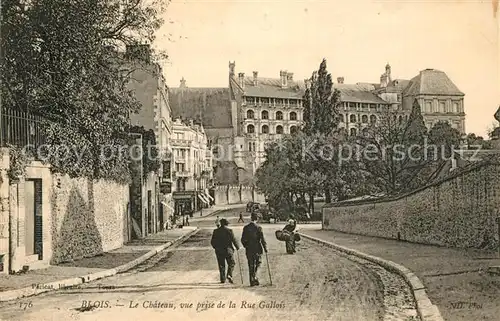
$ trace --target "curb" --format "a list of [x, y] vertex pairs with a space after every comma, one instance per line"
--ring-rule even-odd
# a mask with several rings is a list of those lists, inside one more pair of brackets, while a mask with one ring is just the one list
[[299, 233], [302, 237], [350, 255], [356, 256], [379, 265], [394, 273], [395, 273], [403, 277], [410, 287], [412, 291], [416, 304], [417, 311], [422, 321], [444, 321], [437, 306], [432, 304], [426, 293], [425, 287], [418, 277], [410, 270], [403, 266], [381, 258], [373, 256], [351, 249], [323, 240], [301, 233]]
[[183, 242], [188, 238], [200, 231], [198, 227], [189, 232], [173, 241], [169, 241], [153, 249], [145, 254], [130, 262], [114, 268], [86, 275], [38, 285], [38, 288], [28, 287], [2, 292], [0, 292], [0, 302], [4, 302], [19, 299], [25, 297], [35, 296], [44, 293], [61, 289], [77, 286], [81, 284], [116, 275], [117, 274], [122, 273], [142, 263], [165, 249], [179, 244]]

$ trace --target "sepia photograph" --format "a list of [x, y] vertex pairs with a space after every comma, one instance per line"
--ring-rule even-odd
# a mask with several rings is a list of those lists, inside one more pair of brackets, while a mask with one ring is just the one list
[[498, 321], [500, 311], [500, 0], [0, 0], [0, 321], [117, 321], [167, 320], [180, 321], [243, 320], [256, 321]]

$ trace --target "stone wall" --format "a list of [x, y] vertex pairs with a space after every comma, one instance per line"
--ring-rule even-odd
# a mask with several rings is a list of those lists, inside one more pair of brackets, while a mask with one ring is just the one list
[[0, 151], [0, 273], [8, 273], [9, 267], [9, 198], [9, 184], [7, 172], [9, 167], [9, 150], [6, 148], [1, 148]]
[[102, 180], [94, 181], [83, 178], [72, 179], [67, 176], [56, 175], [53, 180], [51, 203], [52, 207], [52, 222], [51, 226], [53, 255], [51, 260], [52, 264], [91, 256], [121, 247], [129, 238], [129, 229], [127, 224], [129, 193], [128, 186]]
[[265, 196], [259, 193], [250, 186], [238, 185], [220, 185], [215, 187], [214, 195], [216, 205], [238, 204], [240, 203], [244, 204], [253, 201], [261, 203], [265, 203]]
[[361, 202], [350, 202], [328, 205], [323, 208], [323, 230], [335, 230], [350, 233], [397, 239], [419, 243], [461, 248], [493, 248], [499, 243], [495, 218], [500, 215], [500, 167], [499, 163], [479, 165], [445, 179], [435, 184], [398, 198], [383, 200], [376, 200]]

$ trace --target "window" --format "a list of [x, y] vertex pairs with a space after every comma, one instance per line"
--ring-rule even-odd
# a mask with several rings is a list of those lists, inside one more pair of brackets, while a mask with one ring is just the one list
[[362, 115], [362, 123], [368, 123], [368, 116], [366, 115]]
[[362, 131], [362, 135], [364, 136], [367, 136], [368, 134], [368, 128], [364, 128]]
[[251, 124], [247, 126], [247, 133], [253, 133], [255, 132], [255, 128], [254, 125]]
[[248, 103], [253, 103], [255, 102], [254, 97], [245, 97], [245, 101]]
[[344, 115], [343, 114], [339, 114], [339, 121], [343, 123], [345, 119], [344, 120]]
[[253, 144], [254, 143], [250, 142], [249, 141], [248, 146], [249, 151], [252, 151]]
[[291, 112], [289, 116], [290, 118], [290, 120], [297, 120], [297, 114], [295, 112]]
[[269, 98], [261, 98], [261, 102], [264, 104], [269, 104]]
[[356, 136], [357, 134], [357, 129], [355, 128], [351, 128], [350, 131], [350, 135], [352, 136]]
[[290, 134], [295, 134], [297, 131], [297, 127], [295, 126], [291, 126], [290, 129]]
[[432, 112], [432, 101], [427, 101], [425, 102], [425, 106], [424, 111], [426, 112], [430, 112], [428, 113]]
[[363, 102], [362, 107], [363, 109], [367, 109], [368, 108], [368, 104], [364, 103]]
[[253, 110], [248, 110], [247, 113], [247, 119], [254, 119], [254, 114]]
[[263, 125], [261, 129], [261, 131], [263, 134], [267, 134], [269, 133], [269, 129], [268, 125]]
[[176, 163], [176, 171], [179, 172], [184, 172], [185, 170], [185, 164], [183, 163]]
[[439, 112], [441, 113], [445, 113], [446, 111], [446, 105], [444, 101], [440, 101], [442, 102], [439, 102]]
[[265, 111], [262, 111], [261, 116], [262, 119], [267, 119], [265, 120], [269, 119], [269, 115], [267, 111], [263, 110]]
[[378, 118], [374, 115], [371, 115], [370, 118], [370, 123], [372, 124], [376, 123], [377, 119]]
[[355, 108], [356, 107], [356, 103], [350, 102], [349, 103], [349, 107], [351, 108]]
[[458, 113], [459, 111], [459, 106], [458, 102], [453, 102], [453, 107], [452, 112], [454, 113]]
[[276, 126], [276, 134], [283, 134], [283, 127], [281, 125], [277, 125], [279, 126]]
[[275, 104], [278, 105], [282, 105], [283, 103], [283, 99], [275, 99]]
[[292, 99], [289, 100], [290, 106], [297, 106], [298, 104], [298, 100]]
[[352, 123], [356, 123], [356, 115], [352, 114], [351, 114], [349, 118], [349, 121]]
[[370, 109], [376, 109], [376, 104], [370, 104]]
[[283, 120], [283, 113], [281, 111], [277, 111], [276, 114], [276, 119], [279, 120]]

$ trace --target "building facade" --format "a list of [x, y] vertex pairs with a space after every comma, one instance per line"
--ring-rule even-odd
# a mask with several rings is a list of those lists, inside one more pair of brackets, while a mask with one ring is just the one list
[[[215, 103], [209, 88], [187, 89], [184, 78], [179, 88], [174, 89], [178, 99], [172, 112], [188, 117], [197, 117], [205, 123], [210, 123], [210, 130], [207, 134], [210, 142], [215, 142], [214, 156], [217, 160], [216, 175], [217, 181], [250, 185], [254, 184], [254, 175], [256, 170], [265, 159], [265, 147], [268, 142], [278, 139], [299, 129], [303, 121], [303, 104], [302, 100], [308, 80], [295, 80], [293, 73], [283, 70], [274, 78], [260, 77], [258, 71], [253, 71], [251, 77], [235, 70], [235, 62], [229, 62], [229, 72], [228, 91], [218, 89], [223, 93]], [[346, 84], [344, 77], [338, 77], [334, 87], [340, 91], [340, 126], [350, 135], [356, 135], [370, 124], [379, 120], [384, 110], [394, 110], [399, 121], [407, 120], [412, 109], [415, 99], [419, 102], [424, 120], [428, 130], [439, 121], [447, 121], [461, 132], [465, 134], [464, 95], [453, 83], [444, 72], [432, 69], [425, 69], [410, 80], [392, 78], [391, 66], [387, 64], [379, 82]], [[196, 99], [178, 98], [195, 91], [205, 93]], [[224, 122], [223, 127], [213, 121], [218, 116]], [[225, 157], [220, 157], [221, 150]]]
[[[156, 140], [156, 145], [160, 153], [161, 168], [159, 172], [148, 175], [141, 183], [131, 184], [131, 201], [134, 208], [132, 213], [142, 212], [136, 219], [138, 227], [135, 232], [142, 236], [162, 230], [173, 214], [174, 210], [172, 194], [172, 169], [170, 141], [172, 134], [172, 112], [169, 103], [168, 90], [161, 67], [156, 63], [151, 62], [149, 45], [135, 45], [127, 47], [126, 57], [131, 68], [131, 77], [128, 86], [142, 106], [138, 113], [130, 115], [130, 122], [132, 126], [142, 126], [146, 130], [153, 130]], [[138, 140], [142, 137], [133, 137]]]
[[213, 196], [210, 195], [209, 189], [211, 187], [213, 176], [213, 162], [212, 155], [204, 129], [201, 124], [195, 124], [193, 120], [184, 122], [177, 118], [173, 125], [173, 136], [171, 141], [173, 160], [174, 165], [173, 170], [174, 188], [173, 197], [175, 204], [175, 214], [190, 214], [196, 211], [209, 206], [213, 203]]

